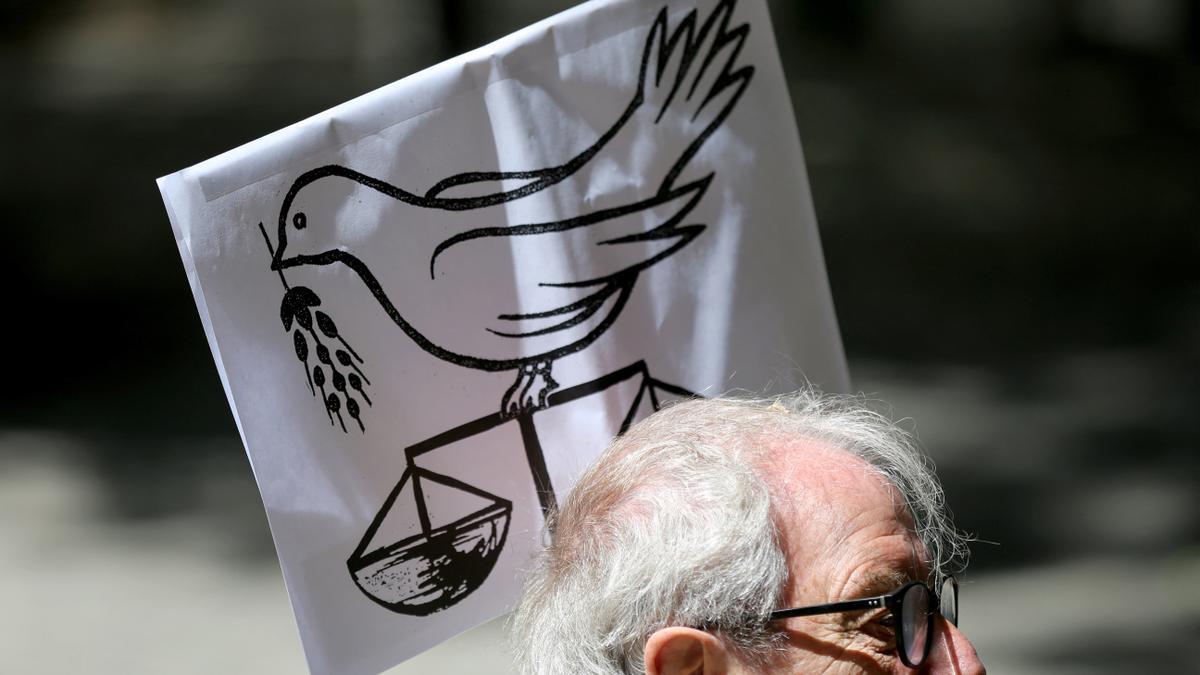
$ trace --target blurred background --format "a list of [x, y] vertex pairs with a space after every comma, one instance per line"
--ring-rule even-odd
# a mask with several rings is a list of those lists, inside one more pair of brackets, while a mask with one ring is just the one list
[[[807, 158], [836, 306], [855, 384], [911, 418], [940, 470], [959, 524], [979, 538], [963, 595], [963, 625], [994, 673], [1102, 673], [1200, 672], [1200, 241], [1200, 2], [1193, 0], [850, 0], [835, 3], [781, 0], [770, 4]], [[296, 673], [304, 664], [262, 508], [214, 367], [154, 180], [552, 14], [569, 3], [548, 1], [400, 0], [0, 0], [0, 205], [5, 388], [0, 413], [0, 671], [27, 673]], [[493, 621], [394, 671], [497, 673], [507, 661], [501, 625]]]

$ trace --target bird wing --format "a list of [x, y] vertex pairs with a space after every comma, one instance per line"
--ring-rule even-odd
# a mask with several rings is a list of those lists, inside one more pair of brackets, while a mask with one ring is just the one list
[[660, 262], [684, 247], [703, 231], [704, 224], [680, 224], [700, 200], [711, 181], [711, 175], [643, 200], [557, 221], [501, 227], [478, 228], [457, 234], [438, 244], [430, 261], [430, 276], [435, 280], [470, 265], [470, 261], [485, 257], [511, 256], [517, 282], [516, 309], [494, 315], [504, 323], [487, 329], [494, 334], [516, 338], [553, 333], [585, 322], [614, 301], [614, 296], [631, 286], [638, 272]]
[[[707, 139], [732, 111], [754, 75], [755, 68], [738, 62], [749, 32], [748, 24], [731, 22], [736, 0], [722, 0], [703, 18], [694, 8], [670, 27], [666, 7], [659, 12], [648, 32], [640, 57], [632, 98], [610, 126], [589, 145], [563, 163], [538, 169], [513, 171], [473, 171], [442, 178], [421, 197], [424, 206], [452, 211], [476, 209], [520, 199], [565, 182], [592, 184], [595, 171], [610, 172], [613, 166], [638, 184], [660, 185], [663, 190], [671, 188]], [[654, 147], [656, 152], [633, 152], [637, 146]], [[668, 163], [662, 155], [674, 155]]]

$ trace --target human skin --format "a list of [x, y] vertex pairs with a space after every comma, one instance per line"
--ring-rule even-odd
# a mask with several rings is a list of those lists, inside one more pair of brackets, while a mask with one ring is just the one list
[[[927, 578], [920, 541], [912, 531], [912, 522], [900, 494], [866, 462], [835, 446], [804, 440], [769, 444], [766, 460], [758, 468], [770, 486], [780, 538], [789, 566], [789, 581], [784, 596], [784, 607], [803, 606], [886, 594], [910, 580]], [[716, 636], [690, 628], [670, 627], [654, 632], [644, 648], [648, 675], [730, 675], [759, 672], [834, 675], [866, 673], [986, 673], [972, 645], [958, 629], [938, 616], [927, 661], [918, 669], [907, 668], [896, 655], [894, 630], [888, 625], [886, 609], [792, 618], [781, 622], [786, 638], [785, 647], [760, 671], [741, 661]]]

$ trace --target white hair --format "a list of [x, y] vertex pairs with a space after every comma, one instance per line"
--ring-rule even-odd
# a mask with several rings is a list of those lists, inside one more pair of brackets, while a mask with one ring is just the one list
[[935, 581], [966, 559], [965, 541], [946, 514], [943, 493], [928, 460], [920, 453], [911, 434], [868, 406], [863, 399], [805, 390], [777, 399], [698, 399], [685, 401], [655, 413], [615, 440], [580, 480], [547, 526], [553, 540], [533, 564], [523, 598], [511, 621], [519, 668], [528, 675], [644, 673], [643, 652], [646, 639], [658, 629], [672, 625], [708, 628], [748, 662], [765, 665], [778, 641], [778, 628], [762, 619], [781, 603], [788, 576], [787, 560], [779, 544], [768, 485], [757, 469], [771, 439], [805, 439], [833, 444], [867, 461], [899, 491], [906, 503]]

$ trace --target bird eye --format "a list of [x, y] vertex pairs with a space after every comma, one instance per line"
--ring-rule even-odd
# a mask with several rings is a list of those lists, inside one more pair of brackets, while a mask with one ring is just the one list
[[293, 217], [293, 223], [294, 227], [298, 230], [303, 230], [306, 226], [306, 215], [302, 212], [297, 212]]

